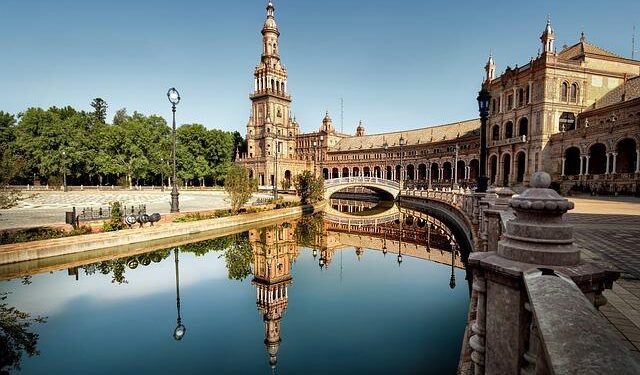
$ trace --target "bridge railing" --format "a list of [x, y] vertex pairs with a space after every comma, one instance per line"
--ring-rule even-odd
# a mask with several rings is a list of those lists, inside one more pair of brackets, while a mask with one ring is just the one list
[[383, 217], [372, 218], [362, 217], [347, 217], [335, 215], [327, 214], [325, 212], [324, 218], [329, 221], [334, 223], [341, 224], [349, 225], [362, 226], [378, 225], [387, 223], [392, 222], [401, 218], [399, 213]]
[[368, 183], [380, 185], [387, 186], [391, 187], [395, 189], [399, 189], [400, 187], [399, 183], [396, 181], [386, 179], [377, 177], [353, 176], [348, 177], [343, 177], [328, 179], [324, 181], [325, 187], [329, 187], [336, 186], [344, 184], [357, 183]]

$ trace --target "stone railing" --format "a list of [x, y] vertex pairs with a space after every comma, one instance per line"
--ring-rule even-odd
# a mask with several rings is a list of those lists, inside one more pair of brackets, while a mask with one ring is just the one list
[[387, 186], [391, 187], [395, 189], [399, 189], [400, 184], [396, 181], [377, 177], [353, 176], [349, 177], [341, 177], [324, 180], [325, 187], [330, 187], [344, 184], [355, 183], [367, 183], [380, 185]]
[[627, 352], [602, 316], [595, 310], [607, 302], [601, 292], [606, 288], [610, 288], [618, 273], [603, 269], [580, 258], [580, 250], [573, 242], [573, 227], [565, 222], [563, 216], [574, 205], [549, 188], [551, 180], [547, 173], [535, 173], [532, 179], [531, 187], [520, 195], [511, 197], [511, 191], [504, 189], [488, 193], [479, 200], [478, 229], [482, 246], [469, 256], [468, 266], [473, 276], [468, 329], [465, 340], [460, 370], [466, 357], [471, 360], [474, 374], [633, 374], [640, 373], [640, 364]]
[[492, 140], [491, 142], [491, 146], [500, 146], [513, 144], [522, 143], [526, 142], [528, 136], [524, 135], [520, 135], [522, 136], [518, 136], [500, 140]]

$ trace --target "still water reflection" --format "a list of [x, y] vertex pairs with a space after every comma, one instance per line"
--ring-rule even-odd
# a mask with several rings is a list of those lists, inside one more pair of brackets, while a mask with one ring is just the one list
[[18, 311], [24, 323], [18, 331], [2, 326], [2, 370], [28, 374], [112, 374], [205, 373], [228, 374], [410, 374], [423, 373], [446, 374], [455, 372], [465, 323], [468, 294], [467, 287], [456, 287], [456, 280], [465, 280], [463, 257], [449, 231], [436, 220], [403, 214], [395, 220], [375, 226], [331, 221], [315, 216], [163, 250], [80, 265], [59, 259], [59, 271], [47, 273], [35, 266], [0, 285], [4, 298], [0, 307], [2, 321]]

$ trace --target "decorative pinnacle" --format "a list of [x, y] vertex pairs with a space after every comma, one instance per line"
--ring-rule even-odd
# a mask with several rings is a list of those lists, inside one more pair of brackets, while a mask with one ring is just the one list
[[545, 211], [551, 214], [562, 214], [569, 210], [574, 208], [574, 203], [569, 201], [558, 194], [555, 190], [549, 189], [551, 182], [551, 178], [549, 174], [545, 172], [535, 172], [530, 183], [531, 188], [527, 189], [520, 195], [513, 198], [510, 202], [510, 206], [516, 210], [535, 211]]

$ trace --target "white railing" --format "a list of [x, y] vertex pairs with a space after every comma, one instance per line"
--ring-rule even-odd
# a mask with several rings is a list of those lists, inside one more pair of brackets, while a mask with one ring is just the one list
[[347, 184], [356, 183], [366, 183], [387, 186], [391, 187], [395, 189], [399, 189], [401, 185], [397, 181], [376, 177], [354, 176], [348, 177], [343, 177], [328, 179], [324, 181], [325, 187], [329, 187]]
[[498, 146], [522, 143], [526, 142], [528, 136], [524, 135], [520, 135], [522, 136], [518, 136], [510, 138], [499, 140], [493, 140], [491, 144], [493, 146]]
[[370, 218], [364, 217], [349, 217], [333, 215], [329, 214], [325, 214], [324, 217], [327, 221], [338, 224], [342, 224], [354, 226], [363, 226], [378, 225], [387, 223], [395, 221], [400, 219], [400, 213], [395, 214], [383, 217]]

